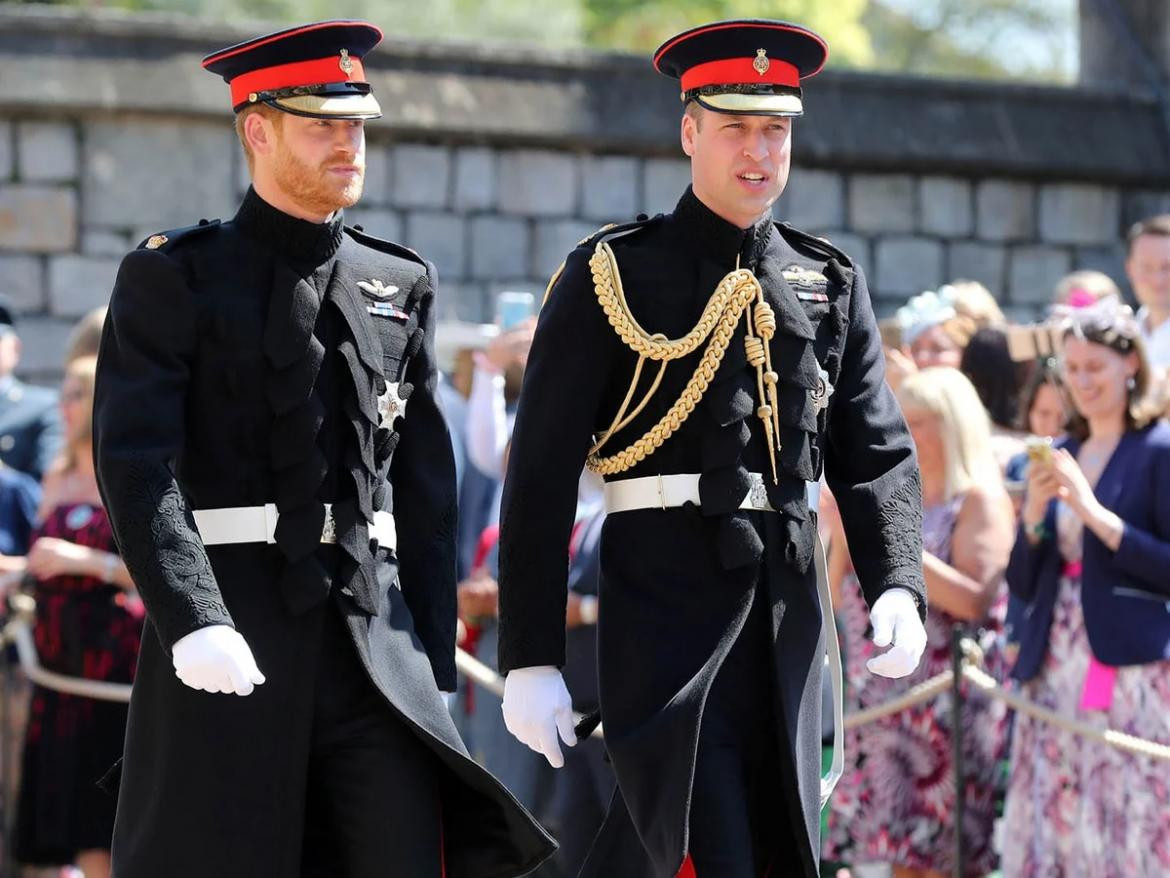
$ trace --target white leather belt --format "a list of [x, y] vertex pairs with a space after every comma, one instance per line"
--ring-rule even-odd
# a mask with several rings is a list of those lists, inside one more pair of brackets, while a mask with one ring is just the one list
[[[275, 543], [275, 532], [279, 515], [275, 503], [258, 506], [194, 510], [193, 515], [204, 545], [221, 545], [255, 543]], [[377, 539], [380, 548], [396, 549], [396, 531], [394, 519], [390, 512], [380, 511], [375, 513], [373, 522], [369, 527], [369, 538]], [[336, 542], [336, 531], [331, 505], [325, 504], [325, 520], [320, 539], [321, 543], [331, 544]]]
[[[612, 513], [654, 508], [666, 509], [678, 507], [688, 503], [700, 504], [699, 474], [670, 474], [619, 480], [605, 483], [604, 488], [606, 511]], [[763, 474], [749, 473], [751, 484], [739, 507], [744, 510], [775, 511], [768, 500]], [[806, 482], [806, 491], [809, 507], [813, 511], [818, 510], [820, 482]]]

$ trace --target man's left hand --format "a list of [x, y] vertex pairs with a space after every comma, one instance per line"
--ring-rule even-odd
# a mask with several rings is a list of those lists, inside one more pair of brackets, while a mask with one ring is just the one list
[[872, 673], [889, 678], [905, 677], [916, 669], [927, 644], [927, 635], [919, 615], [914, 597], [907, 588], [897, 587], [884, 592], [874, 604], [870, 615], [875, 645], [880, 648], [891, 646], [889, 650], [868, 660], [867, 667]]

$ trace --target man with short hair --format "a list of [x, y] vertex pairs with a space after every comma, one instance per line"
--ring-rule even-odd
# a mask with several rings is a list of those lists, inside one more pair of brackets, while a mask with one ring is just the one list
[[1152, 367], [1161, 370], [1170, 369], [1170, 215], [1159, 215], [1134, 223], [1127, 235], [1126, 273], [1140, 305], [1137, 315]]
[[14, 373], [21, 357], [21, 342], [15, 327], [15, 311], [8, 298], [0, 295], [0, 463], [40, 481], [62, 447], [63, 435], [57, 393], [49, 389], [26, 384], [18, 380]]
[[227, 80], [253, 183], [234, 218], [153, 235], [121, 264], [103, 337], [95, 405], [95, 444], [99, 481], [122, 555], [147, 605], [148, 621], [131, 704], [112, 853], [116, 878], [356, 878], [521, 875], [552, 853], [553, 842], [497, 781], [467, 757], [439, 690], [455, 690], [455, 479], [450, 439], [436, 401], [435, 269], [412, 251], [344, 225], [342, 211], [361, 197], [365, 162], [364, 122], [381, 114], [361, 64], [382, 33], [364, 21], [333, 21], [293, 28], [215, 52], [203, 66]]
[[913, 443], [884, 375], [881, 342], [861, 269], [831, 243], [772, 221], [771, 211], [789, 176], [793, 118], [802, 112], [801, 80], [821, 70], [828, 49], [821, 37], [795, 24], [758, 20], [713, 23], [675, 36], [655, 53], [656, 69], [681, 81], [681, 141], [694, 181], [672, 213], [602, 230], [569, 255], [540, 315], [519, 404], [501, 518], [500, 668], [507, 673], [503, 710], [511, 732], [558, 766], [577, 735], [560, 669], [565, 663], [566, 554], [582, 464], [605, 477], [606, 518], [601, 538], [598, 649], [601, 722], [619, 786], [582, 872], [590, 878], [816, 876], [819, 850], [821, 668], [833, 621], [817, 569], [816, 495], [823, 469], [837, 501], [872, 614], [875, 643], [892, 648], [869, 662], [873, 672], [900, 677], [913, 671], [925, 646], [920, 483]]

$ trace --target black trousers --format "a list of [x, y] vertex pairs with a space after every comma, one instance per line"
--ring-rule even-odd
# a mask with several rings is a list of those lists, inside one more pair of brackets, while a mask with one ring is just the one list
[[774, 680], [769, 611], [766, 586], [759, 586], [746, 624], [717, 674], [704, 709], [695, 770], [689, 828], [689, 851], [697, 878], [781, 878], [801, 871], [782, 792], [780, 749], [784, 744], [776, 714], [777, 694]]
[[443, 872], [439, 761], [390, 709], [368, 678], [338, 611], [330, 607], [325, 616], [317, 676], [303, 840], [302, 877], [310, 878], [440, 878]]

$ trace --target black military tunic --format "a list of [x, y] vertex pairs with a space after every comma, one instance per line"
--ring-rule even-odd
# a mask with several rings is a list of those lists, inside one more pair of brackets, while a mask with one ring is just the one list
[[[132, 878], [301, 876], [305, 822], [317, 820], [308, 774], [325, 700], [364, 687], [421, 749], [410, 760], [434, 763], [447, 876], [522, 875], [552, 851], [552, 842], [503, 788], [467, 756], [438, 692], [455, 688], [454, 474], [450, 439], [435, 401], [434, 271], [413, 252], [333, 223], [313, 224], [282, 214], [250, 191], [235, 219], [153, 237], [122, 262], [101, 347], [95, 399], [95, 449], [99, 482], [123, 557], [148, 606], [148, 623], [131, 705], [113, 850], [116, 875]], [[244, 635], [268, 681], [244, 698], [189, 690], [175, 676], [168, 653], [177, 639], [211, 624], [233, 625]], [[203, 546], [191, 510], [274, 504], [280, 511], [274, 543]], [[370, 539], [374, 512], [393, 509], [397, 526], [397, 550]], [[327, 503], [332, 507], [337, 541], [321, 543]], [[346, 666], [357, 670], [342, 681], [328, 675]], [[353, 814], [347, 823], [368, 827], [368, 815]], [[409, 861], [385, 866], [409, 875]]]
[[[925, 604], [921, 560], [921, 499], [916, 457], [900, 411], [884, 380], [881, 343], [861, 270], [829, 243], [767, 220], [743, 231], [716, 216], [688, 189], [673, 213], [603, 233], [615, 252], [629, 309], [644, 331], [678, 339], [692, 329], [718, 284], [737, 265], [754, 271], [779, 324], [770, 348], [779, 383], [779, 484], [774, 485], [758, 407], [755, 369], [748, 364], [743, 320], [701, 401], [663, 447], [615, 479], [674, 473], [700, 473], [700, 505], [611, 513], [603, 529], [599, 640], [601, 717], [620, 786], [583, 874], [601, 876], [673, 876], [690, 851], [702, 876], [721, 872], [698, 863], [744, 862], [745, 852], [720, 850], [740, 840], [728, 812], [737, 808], [751, 825], [741, 847], [758, 847], [752, 860], [776, 874], [816, 875], [819, 823], [821, 616], [812, 563], [817, 524], [806, 500], [806, 484], [825, 472], [841, 508], [862, 585], [871, 603], [889, 587], [906, 586]], [[540, 316], [515, 425], [501, 516], [501, 669], [563, 664], [566, 554], [578, 475], [594, 437], [608, 427], [627, 391], [636, 361], [599, 306], [589, 263], [597, 238], [573, 251]], [[671, 365], [651, 404], [613, 439], [608, 453], [640, 437], [676, 400], [702, 353], [701, 349]], [[752, 472], [764, 474], [772, 513], [739, 510]], [[836, 391], [823, 411], [814, 399], [823, 368]], [[640, 386], [644, 390], [659, 366], [651, 362]]]

